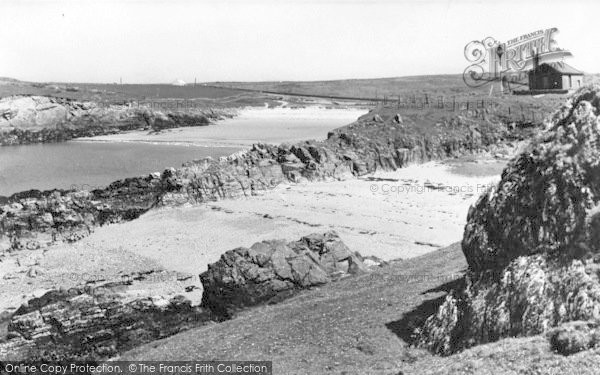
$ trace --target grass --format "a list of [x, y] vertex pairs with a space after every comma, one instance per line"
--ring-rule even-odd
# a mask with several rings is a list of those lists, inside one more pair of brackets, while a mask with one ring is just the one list
[[462, 79], [462, 75], [433, 75], [429, 76], [417, 76], [371, 79], [358, 79], [323, 81], [314, 81], [298, 82], [294, 81], [272, 82], [214, 82], [208, 84], [223, 87], [271, 91], [281, 93], [288, 93], [310, 95], [343, 96], [352, 97], [371, 98], [387, 96], [410, 95], [414, 93], [421, 93], [434, 92], [438, 94], [454, 95], [472, 91], [482, 93], [489, 91], [489, 87], [472, 90], [465, 85]]
[[[449, 357], [439, 357], [411, 346], [411, 331], [437, 308], [467, 268], [459, 244], [449, 247], [418, 258], [395, 262], [370, 274], [347, 278], [335, 283], [310, 290], [277, 305], [261, 306], [242, 312], [232, 320], [195, 329], [137, 348], [120, 356], [124, 360], [196, 360], [200, 359], [247, 360], [272, 360], [276, 374], [486, 374], [595, 374], [600, 366], [599, 352], [595, 350], [584, 351], [571, 356], [564, 356], [553, 352], [546, 337], [513, 338], [475, 347]], [[486, 91], [466, 89], [459, 76], [424, 76], [389, 79], [310, 82], [258, 83], [229, 83], [224, 85], [318, 95], [361, 96], [376, 93], [380, 96], [415, 92], [424, 93], [430, 90], [440, 94], [478, 98], [487, 97]], [[366, 136], [382, 137], [382, 132], [389, 131], [392, 135], [391, 120], [396, 113], [401, 113], [405, 124], [415, 123], [417, 131], [443, 138], [454, 133], [451, 125], [447, 125], [457, 114], [436, 110], [400, 109], [390, 105], [378, 108], [364, 118], [379, 113], [385, 122], [383, 126], [368, 126], [368, 121], [359, 121], [348, 128], [356, 127]], [[540, 98], [521, 96], [496, 97], [500, 110], [516, 103], [533, 106], [539, 113], [550, 114], [555, 103], [564, 101], [564, 96], [547, 95]], [[206, 101], [246, 100], [250, 102], [267, 96], [242, 92], [229, 96], [219, 88], [204, 93]], [[157, 85], [132, 85], [123, 92], [132, 97], [150, 95]], [[87, 93], [110, 98], [116, 91], [97, 94], [90, 84], [90, 90], [64, 91], [65, 95], [79, 96]], [[20, 90], [45, 90], [49, 89], [28, 84], [20, 86]], [[0, 86], [0, 95], [15, 89], [12, 84]], [[186, 91], [186, 95], [200, 95], [200, 91]], [[174, 95], [163, 89], [164, 96]], [[488, 126], [482, 120], [479, 126]]]
[[159, 359], [164, 360], [195, 360], [199, 358], [213, 358], [227, 360], [273, 360], [275, 374], [478, 374], [593, 374], [600, 365], [600, 357], [596, 351], [586, 351], [567, 357], [553, 352], [547, 339], [542, 336], [506, 339], [495, 343], [478, 346], [449, 357], [440, 357], [410, 346], [412, 329], [436, 309], [449, 289], [455, 285], [467, 266], [459, 245], [454, 245], [418, 258], [395, 262], [370, 274], [348, 278], [320, 288], [316, 288], [276, 305], [258, 307], [242, 313], [232, 320], [192, 330], [142, 346], [122, 355], [123, 360]]
[[74, 83], [38, 83], [17, 81], [0, 77], [0, 98], [15, 95], [29, 95], [50, 96], [85, 101], [92, 101], [110, 104], [121, 104], [126, 101], [140, 101], [144, 102], [174, 100], [193, 100], [201, 106], [210, 107], [226, 107], [261, 106], [265, 104], [274, 102], [273, 96], [225, 88], [211, 87], [200, 85], [182, 87], [164, 84], [96, 84]]
[[[54, 96], [80, 100], [91, 100], [113, 103], [122, 103], [129, 100], [144, 101], [176, 99], [182, 100], [189, 99], [199, 100], [208, 107], [239, 107], [249, 105], [274, 105], [278, 96], [256, 91], [266, 91], [277, 94], [291, 94], [311, 96], [326, 96], [372, 99], [376, 98], [381, 101], [385, 97], [389, 100], [388, 105], [393, 107], [397, 102], [399, 96], [405, 101], [414, 97], [423, 101], [426, 94], [434, 107], [442, 96], [447, 104], [453, 101], [462, 104], [469, 102], [472, 109], [479, 100], [493, 101], [495, 108], [508, 114], [508, 107], [512, 108], [512, 117], [516, 116], [547, 113], [564, 101], [566, 95], [546, 95], [539, 97], [508, 95], [500, 95], [496, 84], [490, 97], [490, 85], [477, 88], [466, 87], [461, 75], [454, 74], [371, 79], [362, 79], [296, 82], [215, 82], [181, 87], [165, 84], [122, 84], [56, 83], [35, 83], [18, 81], [6, 78], [0, 78], [0, 97], [21, 94]], [[284, 98], [294, 104], [304, 105], [308, 103], [293, 97]], [[598, 75], [587, 75], [586, 82], [594, 82], [600, 79]]]
[[[371, 99], [376, 99], [381, 103], [386, 97], [388, 107], [395, 107], [399, 100], [406, 102], [414, 99], [423, 102], [426, 95], [431, 107], [436, 107], [442, 96], [447, 106], [454, 101], [459, 106], [464, 106], [469, 103], [472, 110], [483, 100], [487, 103], [491, 103], [494, 111], [504, 116], [507, 121], [523, 121], [540, 122], [556, 108], [566, 100], [567, 94], [549, 94], [537, 96], [523, 95], [500, 95], [498, 83], [494, 83], [492, 92], [489, 84], [475, 89], [465, 84], [460, 74], [453, 75], [432, 75], [371, 79], [358, 79], [323, 81], [292, 82], [288, 81], [276, 82], [213, 82], [208, 84], [217, 87], [233, 88], [247, 90], [256, 90], [282, 94], [309, 95]], [[596, 74], [585, 75], [585, 83], [591, 83], [600, 81], [600, 75]], [[440, 110], [448, 112], [447, 108]]]
[[345, 279], [336, 283], [312, 290], [276, 305], [260, 307], [246, 311], [232, 320], [210, 326], [200, 330], [193, 330], [136, 349], [123, 355], [121, 359], [132, 360], [158, 358], [165, 360], [179, 360], [203, 358], [217, 358], [231, 360], [273, 360], [275, 374], [305, 374], [346, 373], [350, 374], [391, 373], [404, 367], [404, 363], [414, 361], [428, 354], [409, 348], [405, 340], [409, 334], [398, 322], [407, 314], [426, 301], [439, 299], [445, 293], [434, 289], [467, 267], [465, 261], [456, 245], [447, 250], [436, 252], [436, 256], [396, 263], [375, 273]]
[[[206, 84], [221, 87], [269, 91], [280, 93], [287, 93], [309, 95], [340, 96], [348, 97], [375, 98], [406, 96], [428, 93], [436, 95], [455, 96], [490, 96], [490, 84], [475, 88], [468, 87], [464, 82], [461, 74], [448, 74], [446, 75], [429, 75], [368, 79], [356, 79], [321, 81], [281, 81], [259, 82], [212, 82]], [[590, 74], [585, 77], [586, 84], [600, 80], [600, 74]], [[497, 96], [499, 92], [499, 83], [494, 83], [492, 94]]]

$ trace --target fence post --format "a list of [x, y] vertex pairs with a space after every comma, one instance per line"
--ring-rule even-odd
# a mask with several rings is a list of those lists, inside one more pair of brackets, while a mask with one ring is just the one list
[[523, 107], [521, 103], [520, 105], [521, 113], [521, 121], [524, 121], [525, 120]]

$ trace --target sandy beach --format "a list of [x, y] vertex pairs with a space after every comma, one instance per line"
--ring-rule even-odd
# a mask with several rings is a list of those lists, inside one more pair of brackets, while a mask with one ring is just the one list
[[320, 106], [310, 106], [299, 108], [288, 107], [283, 101], [281, 106], [273, 108], [263, 107], [249, 107], [239, 110], [237, 117], [222, 120], [212, 126], [189, 127], [166, 130], [159, 133], [149, 133], [145, 131], [135, 131], [119, 134], [76, 139], [76, 142], [124, 142], [165, 143], [179, 145], [192, 145], [210, 147], [247, 147], [258, 142], [276, 144], [287, 142], [291, 143], [311, 139], [320, 140], [325, 139], [328, 131], [355, 121], [360, 116], [366, 114], [367, 110], [359, 108], [336, 108]]
[[[351, 250], [389, 260], [410, 258], [444, 247], [461, 240], [468, 210], [485, 188], [500, 179], [496, 172], [506, 161], [490, 159], [465, 164], [432, 162], [421, 165], [415, 165], [392, 172], [380, 172], [357, 179], [340, 181], [282, 185], [261, 195], [243, 199], [226, 200], [195, 206], [191, 205], [153, 210], [134, 221], [101, 227], [88, 237], [73, 244], [63, 244], [44, 250], [36, 250], [18, 254], [4, 261], [0, 277], [5, 278], [0, 294], [4, 307], [17, 307], [24, 300], [53, 287], [67, 287], [96, 281], [116, 279], [139, 272], [155, 272], [144, 284], [130, 289], [127, 293], [151, 295], [157, 294], [168, 295], [180, 294], [186, 287], [192, 290], [185, 295], [198, 304], [201, 296], [201, 285], [197, 276], [226, 251], [241, 246], [249, 246], [258, 241], [278, 238], [290, 241], [311, 233], [335, 230]], [[481, 173], [459, 173], [466, 169], [471, 171], [479, 167]]]

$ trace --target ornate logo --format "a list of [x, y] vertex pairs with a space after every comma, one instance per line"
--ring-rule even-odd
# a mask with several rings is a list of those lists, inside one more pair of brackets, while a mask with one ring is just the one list
[[463, 71], [463, 80], [469, 87], [478, 87], [497, 80], [513, 82], [520, 82], [527, 75], [527, 71], [533, 68], [535, 57], [539, 63], [546, 62], [562, 61], [565, 57], [573, 56], [569, 51], [558, 48], [553, 36], [558, 32], [558, 28], [550, 28], [545, 30], [540, 30], [515, 38], [503, 43], [491, 37], [486, 38], [480, 41], [472, 41], [465, 46], [464, 54], [470, 65]]

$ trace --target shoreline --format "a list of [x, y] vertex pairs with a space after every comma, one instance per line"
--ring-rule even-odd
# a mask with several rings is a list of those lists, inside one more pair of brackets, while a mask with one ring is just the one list
[[[256, 242], [273, 239], [293, 240], [312, 233], [335, 230], [351, 251], [358, 251], [364, 256], [375, 256], [387, 261], [414, 258], [445, 247], [461, 239], [468, 209], [478, 197], [478, 187], [496, 183], [500, 175], [489, 175], [482, 177], [467, 177], [451, 172], [451, 168], [440, 161], [410, 166], [395, 171], [379, 172], [348, 180], [281, 184], [273, 189], [252, 197], [223, 200], [197, 205], [158, 208], [147, 212], [135, 220], [101, 226], [79, 242], [56, 244], [49, 248], [14, 253], [3, 259], [4, 268], [1, 276], [6, 282], [0, 295], [3, 302], [0, 310], [18, 307], [20, 303], [47, 290], [61, 285], [69, 287], [97, 280], [118, 279], [119, 275], [149, 272], [171, 275], [144, 282], [147, 292], [138, 291], [141, 295], [162, 294], [174, 296], [186, 286], [193, 287], [192, 292], [184, 294], [195, 303], [201, 302], [202, 286], [197, 276], [226, 251], [241, 246], [249, 246]], [[399, 193], [385, 193], [385, 184], [408, 189]], [[471, 187], [471, 191], [454, 192], [454, 187]], [[27, 271], [36, 268], [37, 276], [30, 278]], [[73, 264], [68, 270], [61, 269], [60, 264]], [[177, 282], [177, 277], [185, 279], [185, 283]], [[378, 186], [378, 191], [373, 191], [373, 186]]]
[[206, 126], [217, 120], [234, 117], [236, 113], [231, 109], [198, 108], [187, 112], [175, 111], [156, 111], [149, 108], [115, 104], [104, 106], [97, 102], [91, 101], [80, 101], [50, 96], [38, 96], [16, 95], [8, 97], [0, 98], [0, 111], [3, 115], [0, 119], [0, 146], [24, 145], [42, 143], [58, 143], [74, 139], [93, 136], [120, 133], [138, 129], [147, 129], [160, 130], [172, 128]]
[[[266, 143], [276, 145], [283, 143], [293, 143], [312, 139], [321, 141], [326, 139], [327, 132], [355, 121], [369, 111], [358, 108], [331, 108], [321, 105], [309, 105], [299, 108], [289, 107], [287, 102], [282, 101], [279, 107], [246, 107], [238, 110], [235, 117], [226, 119], [221, 119], [205, 127], [173, 128], [150, 133], [146, 131], [136, 130], [115, 134], [76, 138], [73, 142], [114, 142], [184, 145], [207, 147], [238, 147], [245, 148], [257, 143]], [[335, 126], [328, 125], [335, 122]]]
[[[246, 151], [216, 160], [197, 160], [147, 176], [116, 181], [104, 188], [92, 191], [54, 191], [17, 194], [2, 206], [4, 233], [0, 246], [3, 263], [16, 265], [10, 275], [3, 275], [11, 294], [3, 294], [4, 302], [13, 306], [53, 290], [97, 282], [106, 284], [125, 275], [149, 275], [168, 274], [167, 278], [148, 276], [151, 285], [133, 284], [120, 289], [119, 298], [132, 293], [143, 301], [179, 301], [181, 296], [191, 306], [202, 294], [202, 286], [194, 276], [228, 250], [258, 241], [283, 237], [291, 241], [308, 234], [336, 230], [351, 249], [367, 256], [380, 256], [387, 259], [410, 258], [428, 253], [460, 239], [468, 208], [479, 195], [479, 186], [485, 187], [494, 182], [490, 178], [464, 177], [449, 173], [450, 167], [442, 165], [442, 161], [469, 155], [473, 158], [489, 157], [500, 149], [507, 153], [515, 148], [505, 138], [507, 129], [501, 124], [481, 122], [476, 130], [470, 123], [450, 128], [435, 124], [411, 122], [406, 124], [387, 113], [369, 113], [351, 124], [331, 131], [323, 141], [304, 141], [293, 144], [255, 144]], [[385, 193], [383, 184], [416, 190], [416, 195]], [[51, 264], [75, 264], [67, 272]], [[90, 275], [99, 277], [89, 281]]]
[[[133, 130], [109, 136], [85, 137], [59, 143], [16, 146], [16, 149], [0, 149], [0, 157], [6, 161], [0, 169], [0, 190], [4, 196], [32, 189], [45, 190], [56, 188], [66, 189], [75, 186], [92, 186], [102, 188], [117, 180], [137, 176], [142, 176], [172, 167], [179, 168], [186, 163], [210, 157], [217, 159], [248, 150], [253, 144], [264, 143], [274, 145], [286, 142], [293, 143], [311, 139], [324, 140], [328, 132], [355, 120], [367, 111], [352, 109], [327, 110], [322, 105], [309, 108], [295, 109], [290, 108], [242, 110], [236, 118], [220, 120], [214, 125], [198, 127], [186, 127], [163, 130], [159, 133]], [[50, 176], [48, 171], [55, 171]]]

